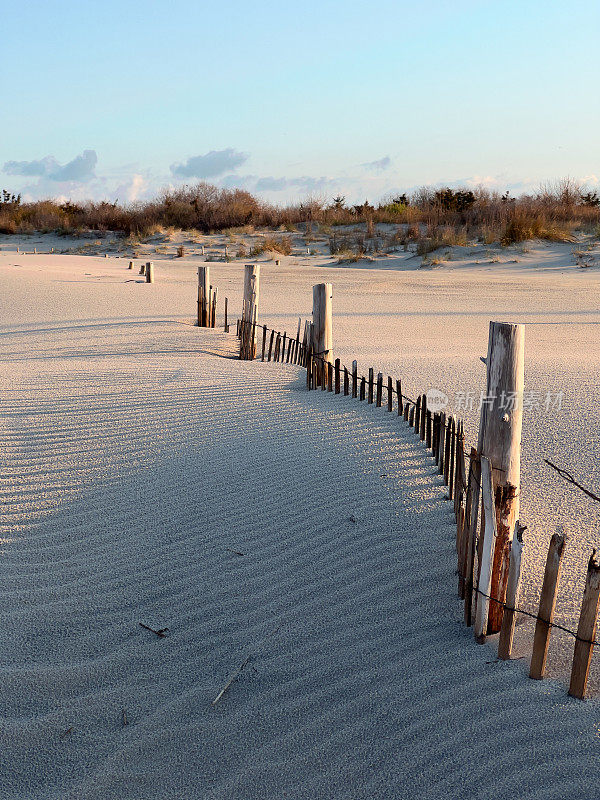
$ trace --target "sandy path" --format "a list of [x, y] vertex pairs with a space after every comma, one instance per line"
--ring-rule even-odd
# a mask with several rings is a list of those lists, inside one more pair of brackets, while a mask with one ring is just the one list
[[[461, 624], [455, 586], [452, 516], [430, 459], [398, 418], [346, 399], [306, 392], [296, 369], [227, 359], [234, 338], [184, 325], [188, 285], [123, 286], [121, 266], [101, 264], [90, 280], [76, 279], [73, 266], [41, 275], [32, 305], [30, 276], [5, 269], [2, 277], [10, 299], [1, 333], [3, 521], [0, 682], [4, 715], [0, 759], [0, 796], [8, 798], [277, 798], [597, 797], [600, 786], [596, 765], [598, 705], [570, 700], [558, 683], [528, 681], [522, 663], [494, 664], [491, 649], [477, 647]], [[215, 709], [210, 702], [246, 654], [256, 650], [255, 658]], [[139, 627], [138, 622], [171, 629], [162, 641]], [[279, 631], [259, 647], [255, 644], [283, 623]]]

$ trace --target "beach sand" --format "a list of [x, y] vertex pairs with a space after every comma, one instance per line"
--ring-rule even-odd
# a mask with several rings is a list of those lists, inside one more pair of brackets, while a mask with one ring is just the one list
[[[3, 308], [0, 330], [3, 523], [0, 669], [3, 712], [0, 789], [2, 798], [443, 798], [597, 798], [600, 788], [597, 765], [599, 717], [597, 701], [578, 702], [565, 695], [574, 640], [553, 632], [547, 681], [529, 681], [526, 660], [496, 663], [494, 646], [477, 646], [462, 622], [456, 587], [453, 515], [430, 456], [398, 417], [346, 398], [306, 390], [300, 369], [238, 361], [235, 335], [193, 328], [197, 259], [154, 259], [156, 284], [145, 285], [123, 258], [14, 253], [3, 244], [0, 256]], [[569, 468], [592, 490], [600, 484], [597, 436], [598, 273], [569, 266], [560, 246], [534, 245], [529, 264], [450, 264], [434, 270], [341, 267], [318, 255], [261, 264], [261, 320], [295, 335], [298, 315], [310, 315], [313, 283], [329, 280], [334, 285], [334, 344], [336, 356], [402, 379], [407, 395], [439, 387], [457, 404], [457, 394], [483, 390], [489, 319], [526, 323], [526, 391], [564, 393], [562, 408], [526, 412], [524, 421], [522, 519], [527, 525], [522, 602], [535, 610], [548, 541], [557, 524], [570, 534], [557, 605], [557, 622], [576, 625], [587, 559], [598, 538], [598, 508], [543, 466], [544, 456]], [[233, 323], [241, 305], [242, 263], [212, 262], [211, 280], [228, 299]], [[517, 627], [517, 655], [530, 653], [531, 624]], [[210, 704], [248, 655], [253, 657], [216, 706]], [[464, 414], [468, 443], [476, 441], [477, 413]], [[139, 626], [170, 629], [162, 639]], [[592, 687], [597, 691], [599, 670], [593, 661]]]

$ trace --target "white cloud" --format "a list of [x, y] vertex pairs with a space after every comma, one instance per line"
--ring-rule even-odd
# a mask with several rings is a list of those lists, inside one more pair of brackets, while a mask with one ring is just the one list
[[185, 163], [172, 164], [170, 168], [173, 175], [177, 177], [188, 178], [193, 177], [201, 179], [215, 177], [236, 169], [248, 160], [249, 156], [230, 148], [218, 151], [211, 151], [205, 154], [188, 158]]

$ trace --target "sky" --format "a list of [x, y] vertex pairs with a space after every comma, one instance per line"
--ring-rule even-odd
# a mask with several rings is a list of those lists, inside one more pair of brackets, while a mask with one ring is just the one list
[[600, 118], [598, 50], [600, 4], [595, 0], [442, 0], [357, 2], [332, 0], [276, 1], [132, 0], [30, 0], [21, 4], [0, 0], [2, 59], [0, 67], [0, 186], [29, 198], [111, 199], [126, 202], [149, 199], [162, 189], [204, 180], [220, 186], [244, 188], [278, 204], [313, 196], [371, 202], [425, 185], [485, 186], [518, 194], [535, 189], [541, 183], [568, 176], [600, 191]]

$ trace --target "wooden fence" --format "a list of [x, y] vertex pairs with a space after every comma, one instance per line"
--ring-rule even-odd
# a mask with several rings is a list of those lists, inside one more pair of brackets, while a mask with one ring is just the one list
[[430, 452], [439, 474], [448, 488], [446, 499], [451, 502], [456, 523], [456, 542], [458, 594], [464, 605], [464, 623], [473, 628], [475, 640], [479, 643], [486, 641], [491, 606], [499, 610], [498, 659], [511, 658], [516, 615], [521, 614], [536, 620], [529, 676], [537, 680], [544, 677], [551, 630], [557, 628], [576, 638], [568, 694], [581, 699], [585, 697], [590, 665], [594, 647], [600, 594], [600, 565], [593, 551], [589, 560], [578, 629], [574, 631], [553, 622], [560, 573], [567, 537], [557, 532], [551, 538], [537, 614], [518, 607], [524, 527], [516, 519], [512, 541], [508, 543], [508, 565], [505, 591], [491, 590], [495, 549], [498, 538], [497, 523], [498, 487], [494, 485], [493, 464], [475, 448], [466, 446], [463, 420], [454, 415], [429, 409], [426, 393], [412, 399], [403, 392], [402, 381], [368, 368], [368, 375], [359, 375], [356, 359], [349, 368], [336, 358], [333, 364], [312, 349], [312, 323], [305, 322], [303, 338], [300, 339], [301, 319], [295, 337], [256, 323], [238, 320], [237, 335], [242, 341], [262, 332], [261, 361], [298, 365], [306, 369], [306, 389], [326, 391], [367, 402], [397, 415], [412, 429]]

